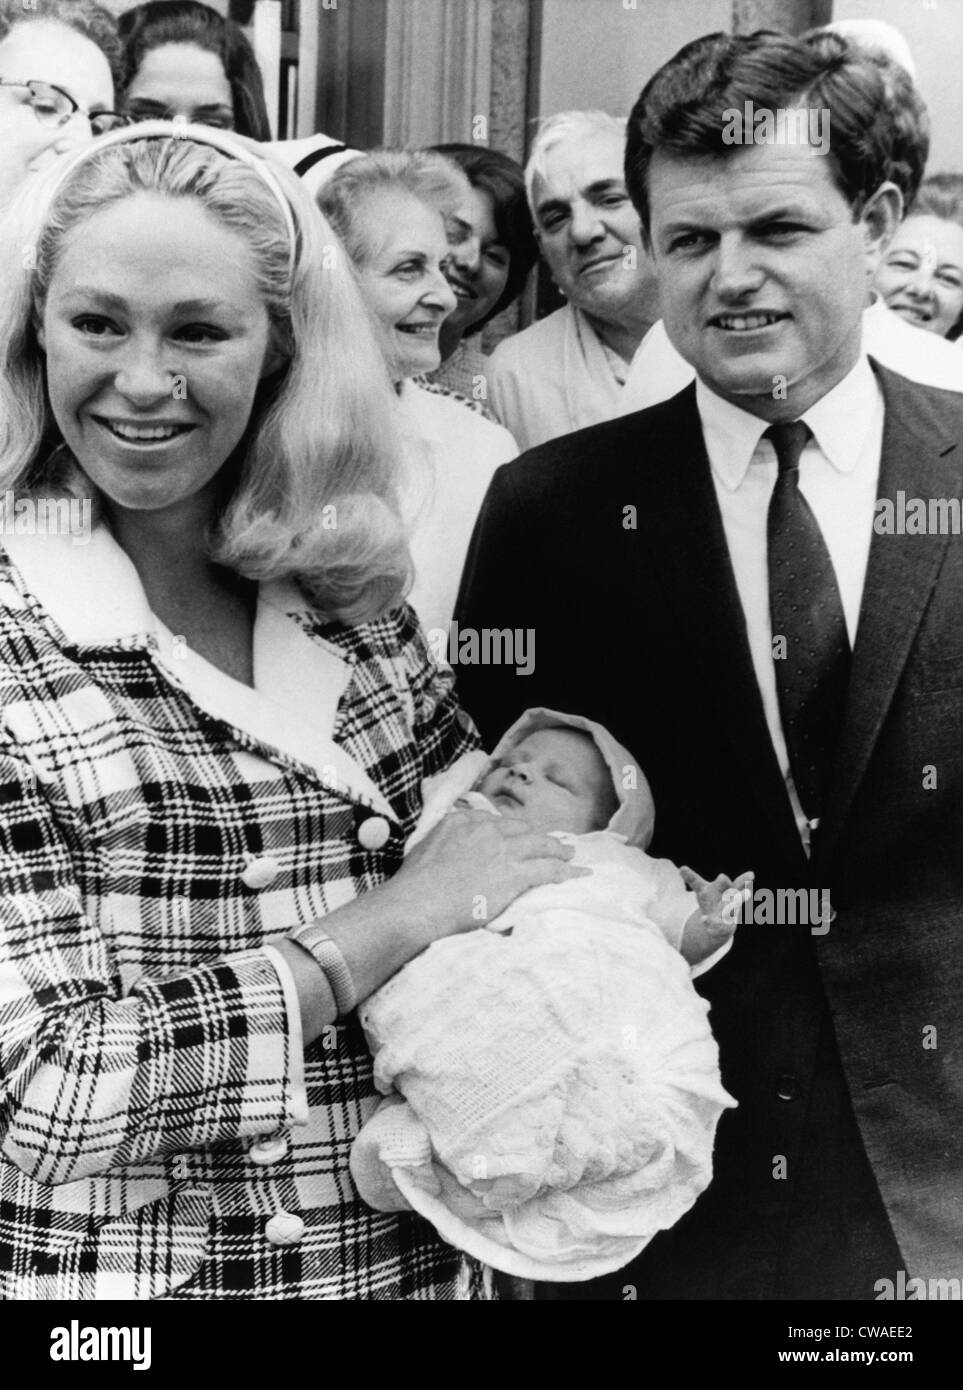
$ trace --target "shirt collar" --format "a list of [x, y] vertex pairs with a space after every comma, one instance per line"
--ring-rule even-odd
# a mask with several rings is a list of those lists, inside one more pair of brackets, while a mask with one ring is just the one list
[[[851, 473], [855, 469], [882, 398], [878, 384], [865, 354], [861, 354], [851, 371], [800, 417], [811, 429], [818, 448], [839, 473]], [[715, 475], [729, 491], [736, 491], [742, 483], [762, 436], [769, 427], [769, 423], [718, 396], [700, 379], [696, 380], [696, 401], [711, 466]]]

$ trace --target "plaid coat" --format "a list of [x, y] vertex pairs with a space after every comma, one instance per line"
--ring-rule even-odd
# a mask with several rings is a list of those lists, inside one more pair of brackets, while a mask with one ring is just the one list
[[255, 627], [255, 691], [231, 680], [190, 651], [152, 615], [134, 568], [103, 527], [83, 546], [63, 537], [11, 536], [0, 563], [0, 1286], [6, 1299], [181, 1298], [443, 1298], [465, 1293], [465, 1265], [418, 1217], [371, 1213], [352, 1189], [347, 1162], [352, 1139], [376, 1103], [367, 1051], [357, 1022], [331, 1028], [304, 1052], [293, 981], [270, 941], [354, 898], [395, 871], [420, 808], [420, 782], [478, 743], [452, 697], [449, 675], [430, 662], [410, 609], [356, 628], [321, 623], [292, 586], [262, 585]]

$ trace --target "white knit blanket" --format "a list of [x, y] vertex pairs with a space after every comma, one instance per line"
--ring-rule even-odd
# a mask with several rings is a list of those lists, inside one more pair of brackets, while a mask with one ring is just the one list
[[548, 1280], [582, 1280], [618, 1269], [687, 1211], [710, 1181], [713, 1140], [719, 1115], [734, 1103], [722, 1087], [706, 1003], [695, 993], [685, 961], [646, 914], [646, 880], [630, 859], [659, 865], [638, 850], [602, 854], [591, 876], [526, 892], [491, 928], [444, 939], [415, 959], [367, 1001], [359, 1013], [375, 1058], [375, 1083], [388, 1097], [355, 1141], [350, 1168], [364, 1199], [379, 1210], [414, 1209], [426, 1216], [449, 1242], [508, 1274]]

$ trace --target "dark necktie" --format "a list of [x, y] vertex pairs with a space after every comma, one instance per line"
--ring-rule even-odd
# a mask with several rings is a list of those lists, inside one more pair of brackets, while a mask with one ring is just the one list
[[781, 718], [794, 783], [803, 811], [811, 822], [822, 815], [833, 755], [841, 726], [849, 674], [851, 653], [840, 594], [828, 548], [815, 518], [798, 485], [800, 455], [812, 433], [804, 422], [773, 425], [765, 434], [774, 445], [780, 470], [768, 510], [768, 572], [774, 663]]

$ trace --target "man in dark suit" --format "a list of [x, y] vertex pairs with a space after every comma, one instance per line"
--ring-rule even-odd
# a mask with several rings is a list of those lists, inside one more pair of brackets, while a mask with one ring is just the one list
[[[655, 792], [655, 852], [707, 875], [755, 870], [757, 893], [728, 957], [698, 982], [710, 1002], [725, 1084], [739, 1103], [720, 1123], [713, 1184], [676, 1228], [656, 1236], [636, 1263], [609, 1280], [557, 1291], [560, 1297], [873, 1299], [907, 1279], [942, 1280], [963, 1276], [963, 812], [963, 544], [950, 502], [963, 494], [963, 397], [914, 385], [877, 367], [860, 352], [860, 323], [868, 279], [900, 213], [900, 195], [885, 178], [891, 133], [879, 71], [853, 49], [763, 34], [707, 37], [685, 48], [649, 82], [630, 118], [626, 178], [656, 261], [668, 336], [697, 371], [698, 383], [663, 405], [550, 442], [497, 473], [477, 525], [456, 617], [460, 629], [531, 629], [535, 670], [458, 665], [461, 696], [490, 741], [525, 707], [541, 704], [592, 716], [633, 749]], [[791, 139], [791, 115], [778, 134], [778, 112], [814, 111], [810, 132], [831, 131], [828, 149]], [[734, 110], [743, 118], [741, 144], [731, 138]]]

